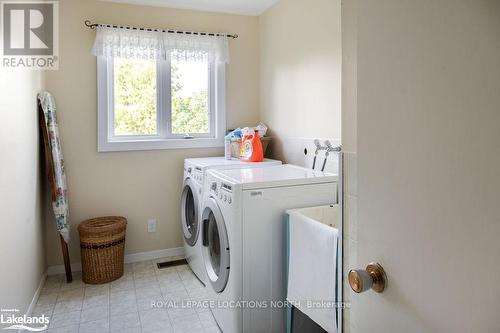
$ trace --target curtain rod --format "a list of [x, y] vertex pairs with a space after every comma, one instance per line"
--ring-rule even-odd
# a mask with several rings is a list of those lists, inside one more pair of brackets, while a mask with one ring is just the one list
[[239, 37], [237, 34], [222, 34], [218, 33], [198, 32], [186, 31], [170, 30], [154, 28], [133, 27], [131, 26], [123, 26], [104, 24], [93, 23], [89, 20], [85, 20], [85, 25], [90, 28], [94, 29], [99, 26], [102, 27], [133, 30], [150, 31], [161, 32], [181, 34], [193, 35], [210, 36], [224, 36], [235, 39]]

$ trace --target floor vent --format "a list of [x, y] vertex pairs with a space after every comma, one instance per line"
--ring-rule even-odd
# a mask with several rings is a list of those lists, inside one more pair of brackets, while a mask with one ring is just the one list
[[180, 259], [182, 260], [177, 260], [166, 262], [157, 263], [158, 270], [159, 269], [183, 265], [187, 265], [187, 263], [186, 259]]

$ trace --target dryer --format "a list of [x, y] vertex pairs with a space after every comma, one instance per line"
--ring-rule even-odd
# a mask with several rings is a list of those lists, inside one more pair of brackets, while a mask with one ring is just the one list
[[262, 162], [255, 163], [247, 162], [243, 162], [235, 158], [228, 160], [223, 157], [209, 157], [207, 158], [189, 158], [184, 160], [184, 167], [183, 188], [181, 198], [181, 221], [183, 233], [185, 255], [188, 263], [194, 273], [203, 284], [206, 284], [206, 275], [201, 253], [200, 230], [199, 212], [202, 202], [203, 188], [203, 184], [206, 171], [210, 169], [252, 168], [263, 167], [273, 165], [281, 165], [281, 161], [266, 159]]
[[223, 332], [235, 333], [240, 332], [284, 332], [286, 311], [281, 302], [285, 302], [284, 271], [285, 259], [284, 244], [286, 209], [331, 204], [337, 201], [336, 194], [337, 176], [292, 165], [282, 165], [263, 168], [228, 170], [211, 170], [206, 174], [204, 199], [202, 211], [202, 228], [203, 258], [207, 276], [210, 298], [215, 303], [212, 312], [219, 326]]

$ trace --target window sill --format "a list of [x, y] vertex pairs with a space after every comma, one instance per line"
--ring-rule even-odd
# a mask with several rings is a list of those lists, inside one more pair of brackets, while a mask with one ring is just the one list
[[214, 138], [194, 138], [192, 139], [161, 139], [141, 140], [125, 141], [127, 140], [119, 141], [110, 141], [98, 142], [98, 152], [110, 152], [127, 151], [150, 150], [180, 149], [207, 148], [224, 147], [224, 139]]

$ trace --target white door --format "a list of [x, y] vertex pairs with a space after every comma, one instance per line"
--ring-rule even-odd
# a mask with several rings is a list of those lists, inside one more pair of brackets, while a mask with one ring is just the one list
[[[486, 0], [358, 0], [356, 5], [343, 12], [344, 28], [352, 27], [356, 30], [344, 31], [347, 60], [344, 68], [356, 78], [354, 83], [349, 80], [344, 92], [346, 112], [356, 112], [343, 118], [358, 125], [346, 124], [344, 128], [357, 129], [357, 135], [343, 143], [348, 149], [352, 160], [357, 156], [357, 171], [348, 175], [348, 183], [354, 184], [357, 176], [357, 191], [352, 198], [357, 204], [357, 233], [348, 252], [350, 268], [364, 268], [370, 261], [377, 261], [384, 267], [388, 277], [388, 288], [381, 295], [371, 291], [359, 294], [348, 293], [351, 304], [348, 328], [355, 333], [467, 332], [500, 333], [500, 1]], [[349, 7], [353, 1], [344, 1]]]

